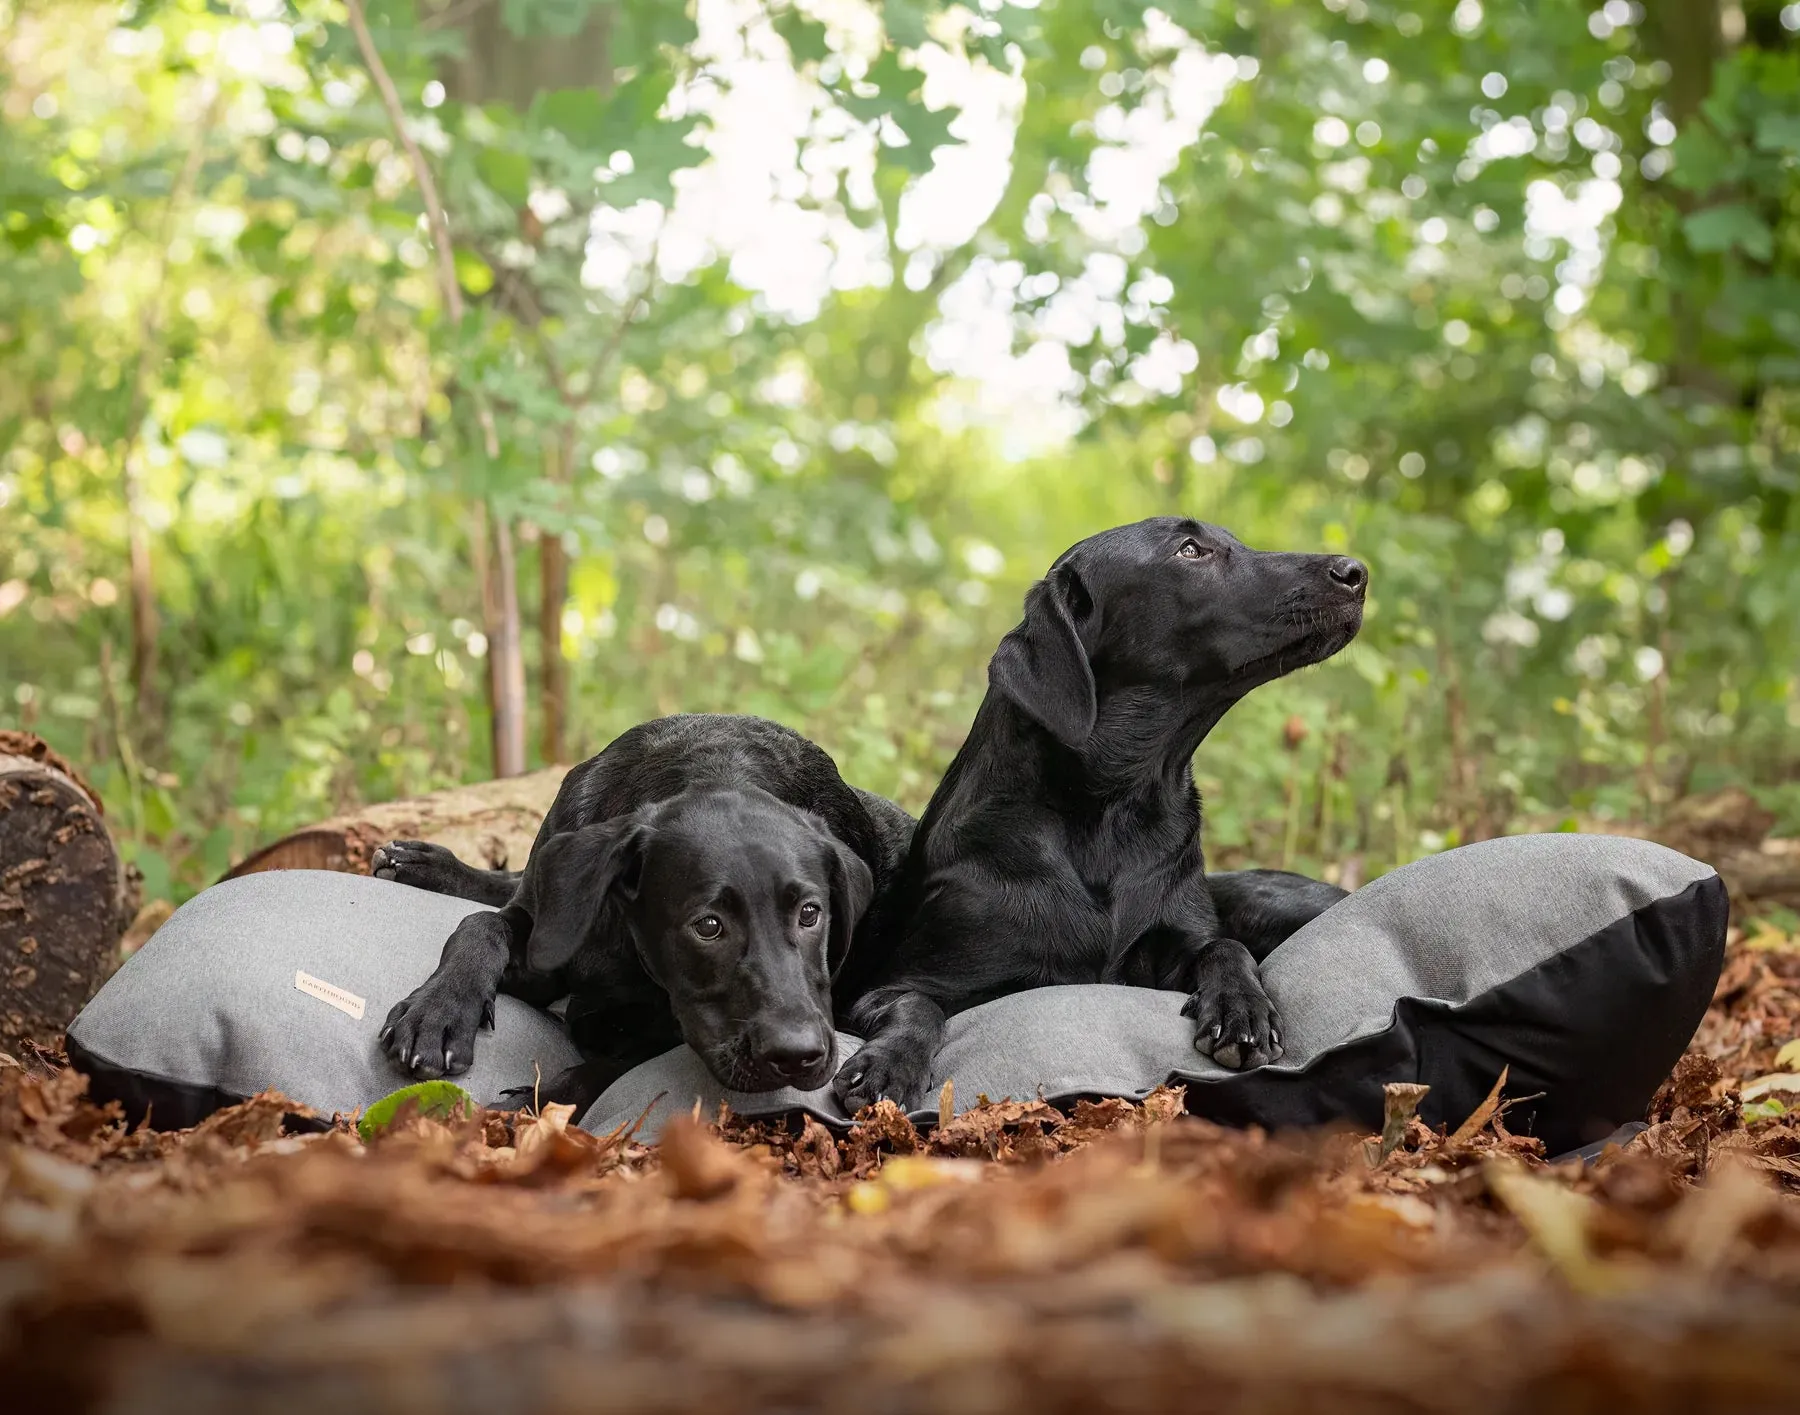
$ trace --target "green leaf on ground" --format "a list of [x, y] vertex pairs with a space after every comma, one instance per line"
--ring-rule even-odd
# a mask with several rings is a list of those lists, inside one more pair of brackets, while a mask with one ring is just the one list
[[397, 1090], [371, 1105], [358, 1122], [358, 1135], [366, 1144], [393, 1123], [403, 1106], [413, 1103], [420, 1115], [448, 1119], [460, 1109], [467, 1113], [476, 1108], [472, 1098], [460, 1087], [449, 1081], [434, 1080], [419, 1083]]

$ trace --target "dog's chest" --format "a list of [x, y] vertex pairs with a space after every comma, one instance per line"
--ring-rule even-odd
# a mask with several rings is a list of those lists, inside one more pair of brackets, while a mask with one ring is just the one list
[[578, 956], [568, 975], [570, 995], [565, 1017], [571, 1039], [586, 1054], [636, 1063], [680, 1043], [681, 1035], [666, 993], [638, 968], [603, 954], [590, 953]]
[[1046, 984], [1096, 981], [1114, 958], [1158, 921], [1172, 875], [1178, 872], [1183, 851], [1181, 837], [1162, 820], [1144, 821], [1142, 814], [1119, 810], [1094, 822], [1066, 830], [1061, 844], [1062, 866], [1052, 925], [1042, 931], [1043, 949], [1039, 973]]

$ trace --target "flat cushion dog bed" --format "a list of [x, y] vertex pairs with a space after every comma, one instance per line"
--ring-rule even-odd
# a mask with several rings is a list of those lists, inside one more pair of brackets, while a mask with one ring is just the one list
[[[223, 1106], [270, 1088], [325, 1115], [365, 1107], [413, 1080], [393, 1066], [376, 1039], [389, 1010], [433, 971], [448, 934], [480, 905], [365, 876], [319, 871], [277, 871], [252, 874], [213, 886], [184, 904], [106, 983], [66, 1031], [70, 1060], [90, 1076], [90, 1095], [121, 1101], [129, 1118], [163, 1129], [186, 1127]], [[482, 1104], [497, 1104], [506, 1088], [533, 1084], [535, 1066], [549, 1078], [581, 1059], [556, 1017], [504, 995], [495, 1001], [495, 1030], [483, 1033], [471, 1071], [454, 1080]]]
[[[1432, 1087], [1420, 1110], [1429, 1123], [1459, 1124], [1510, 1066], [1509, 1095], [1544, 1094], [1512, 1114], [1556, 1153], [1593, 1142], [1640, 1116], [1704, 1015], [1722, 960], [1727, 911], [1724, 887], [1712, 868], [1647, 841], [1563, 834], [1498, 839], [1424, 859], [1369, 883], [1302, 929], [1265, 959], [1261, 975], [1282, 1018], [1286, 1056], [1254, 1072], [1229, 1072], [1197, 1054], [1180, 994], [1104, 985], [1044, 988], [1003, 998], [951, 1017], [920, 1122], [936, 1120], [936, 1089], [952, 1078], [959, 1108], [989, 1098], [1141, 1097], [1163, 1082], [1186, 1084], [1189, 1112], [1236, 1124], [1380, 1123], [1384, 1083], [1411, 1080]], [[210, 1108], [270, 1086], [325, 1113], [363, 1106], [409, 1081], [382, 1054], [374, 1037], [389, 1007], [427, 977], [451, 928], [479, 906], [364, 877], [301, 871], [253, 875], [212, 888], [185, 905], [110, 981], [69, 1028], [70, 1056], [94, 1078], [94, 1090], [139, 1107], [153, 1098], [153, 1124], [189, 1123]], [[581, 1122], [597, 1133], [646, 1116], [642, 1134], [653, 1139], [670, 1113], [725, 1101], [750, 1118], [805, 1111], [836, 1127], [848, 1123], [829, 1091], [726, 1092], [685, 1046], [642, 1064], [613, 1084]], [[577, 1055], [553, 1018], [503, 996], [463, 1084], [480, 1102], [569, 1066]], [[361, 1004], [332, 999], [308, 978]]]

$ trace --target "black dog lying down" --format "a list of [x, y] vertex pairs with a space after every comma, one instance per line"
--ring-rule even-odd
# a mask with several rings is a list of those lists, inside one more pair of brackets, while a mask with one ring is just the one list
[[539, 1098], [586, 1106], [622, 1071], [686, 1040], [722, 1084], [733, 1089], [817, 1088], [831, 1077], [836, 1061], [832, 987], [857, 941], [882, 926], [880, 911], [907, 847], [914, 822], [890, 802], [847, 786], [824, 751], [788, 728], [752, 717], [688, 714], [634, 727], [565, 778], [521, 874], [473, 869], [440, 847], [399, 840], [378, 850], [376, 875], [501, 907], [465, 918], [448, 940], [434, 975], [390, 1012], [381, 1037], [393, 1057], [422, 1078], [466, 1071], [498, 989], [542, 1006], [567, 995], [570, 1037], [592, 1060], [544, 1086]]
[[1188, 992], [1198, 1049], [1229, 1068], [1250, 1068], [1282, 1055], [1280, 1028], [1255, 966], [1277, 942], [1344, 894], [1330, 886], [1277, 872], [1243, 872], [1207, 881], [1200, 840], [1201, 812], [1190, 764], [1196, 748], [1234, 702], [1257, 686], [1338, 652], [1360, 628], [1367, 570], [1350, 557], [1254, 552], [1221, 529], [1186, 519], [1160, 518], [1100, 533], [1067, 551], [1027, 596], [1024, 622], [1004, 638], [990, 665], [990, 692], [919, 825], [891, 906], [899, 929], [845, 1020], [867, 1042], [839, 1071], [834, 1089], [851, 1112], [883, 1096], [916, 1106], [947, 1015], [1015, 991], [1050, 984], [1106, 981]]

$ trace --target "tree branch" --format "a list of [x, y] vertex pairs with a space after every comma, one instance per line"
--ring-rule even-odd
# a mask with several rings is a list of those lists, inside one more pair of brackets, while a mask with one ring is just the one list
[[665, 209], [648, 257], [643, 282], [636, 295], [628, 301], [623, 310], [618, 324], [594, 360], [592, 374], [596, 378], [619, 350], [630, 328], [648, 304], [656, 286], [660, 249], [669, 218], [669, 208]]
[[459, 324], [465, 311], [455, 268], [449, 225], [429, 164], [407, 126], [405, 112], [395, 86], [369, 30], [362, 0], [346, 0], [350, 25], [395, 134], [405, 151], [423, 202], [437, 258], [437, 274], [441, 294], [451, 318]]

